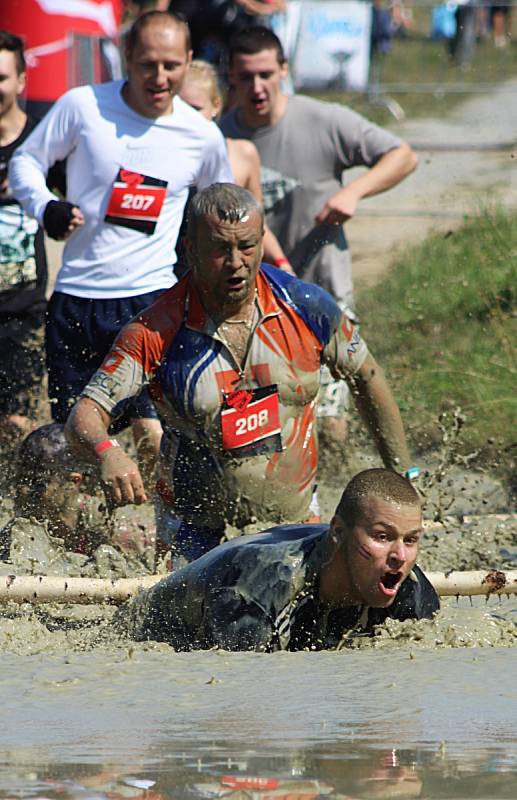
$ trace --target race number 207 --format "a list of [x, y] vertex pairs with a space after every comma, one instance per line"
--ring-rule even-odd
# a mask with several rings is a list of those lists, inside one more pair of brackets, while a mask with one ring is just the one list
[[154, 195], [135, 194], [129, 193], [124, 193], [121, 202], [121, 208], [137, 210], [146, 210], [150, 208], [155, 199]]

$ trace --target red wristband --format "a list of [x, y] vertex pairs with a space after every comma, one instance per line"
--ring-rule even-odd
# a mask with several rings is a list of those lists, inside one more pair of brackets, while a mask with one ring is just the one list
[[273, 261], [273, 265], [277, 267], [280, 267], [286, 265], [290, 265], [290, 264], [289, 260], [285, 257], [281, 257]]
[[120, 447], [120, 445], [116, 439], [107, 439], [109, 440], [104, 440], [95, 445], [95, 450], [96, 454], [100, 457], [103, 452], [113, 447]]

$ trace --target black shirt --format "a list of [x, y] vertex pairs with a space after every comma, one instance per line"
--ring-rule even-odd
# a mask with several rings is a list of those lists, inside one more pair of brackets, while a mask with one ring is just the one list
[[385, 609], [356, 606], [330, 610], [319, 603], [318, 582], [322, 567], [330, 558], [334, 545], [329, 541], [327, 525], [283, 525], [257, 535], [239, 537], [220, 546], [166, 578], [134, 600], [129, 612], [131, 633], [137, 638], [169, 642], [176, 650], [203, 649], [217, 647], [232, 650], [272, 651], [277, 650], [326, 649], [335, 647], [345, 632], [358, 627], [365, 633], [388, 617], [400, 619], [429, 618], [440, 608], [436, 592], [421, 570], [416, 566], [402, 585], [392, 605]]

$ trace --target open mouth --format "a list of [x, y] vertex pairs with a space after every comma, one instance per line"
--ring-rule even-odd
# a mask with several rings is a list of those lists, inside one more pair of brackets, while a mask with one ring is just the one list
[[230, 290], [235, 290], [242, 289], [245, 284], [244, 278], [232, 277], [227, 280], [227, 285]]
[[394, 596], [398, 590], [400, 584], [403, 576], [399, 570], [398, 572], [387, 572], [380, 578], [379, 585], [380, 589], [383, 594], [390, 597]]

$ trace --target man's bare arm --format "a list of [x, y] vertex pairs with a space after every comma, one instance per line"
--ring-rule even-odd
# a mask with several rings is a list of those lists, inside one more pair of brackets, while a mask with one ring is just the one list
[[128, 503], [142, 504], [147, 499], [141, 476], [137, 466], [120, 446], [110, 446], [97, 453], [96, 446], [109, 439], [108, 428], [111, 421], [110, 415], [94, 400], [87, 398], [80, 398], [72, 409], [65, 427], [65, 434], [72, 447], [86, 460], [100, 465], [101, 478], [115, 503], [121, 505]]
[[405, 472], [409, 467], [411, 462], [399, 409], [391, 390], [382, 370], [373, 357], [369, 354], [359, 371], [348, 381], [358, 410], [365, 421], [374, 439], [385, 466], [400, 473]]
[[395, 186], [400, 182], [416, 168], [418, 160], [416, 155], [408, 144], [405, 143], [383, 155], [376, 164], [359, 177], [352, 181], [330, 198], [315, 219], [317, 223], [327, 222], [333, 224], [341, 224], [354, 216], [361, 199], [381, 193]]

